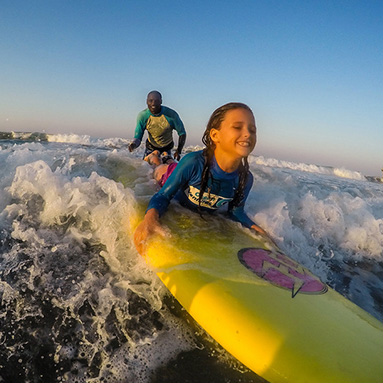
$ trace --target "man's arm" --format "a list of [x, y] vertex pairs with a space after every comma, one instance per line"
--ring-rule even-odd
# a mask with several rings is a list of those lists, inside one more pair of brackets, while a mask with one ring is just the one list
[[186, 140], [186, 133], [181, 135], [180, 134], [178, 142], [178, 146], [174, 154], [174, 158], [178, 161], [180, 160], [182, 150], [185, 144]]
[[175, 129], [179, 137], [178, 146], [174, 154], [174, 158], [178, 160], [180, 160], [180, 156], [186, 140], [186, 131], [183, 123], [177, 112], [172, 109], [165, 106], [163, 106], [162, 108], [163, 114], [164, 112], [165, 117], [169, 118], [169, 122], [173, 129]]
[[140, 146], [141, 142], [143, 136], [145, 131], [148, 118], [149, 114], [150, 116], [150, 111], [149, 113], [147, 108], [138, 114], [137, 118], [137, 122], [135, 130], [134, 138], [128, 147], [129, 151], [131, 152], [135, 149]]

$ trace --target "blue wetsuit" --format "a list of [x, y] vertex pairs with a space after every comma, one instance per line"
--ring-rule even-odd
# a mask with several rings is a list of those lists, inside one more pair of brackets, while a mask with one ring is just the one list
[[148, 131], [147, 145], [149, 152], [157, 149], [161, 151], [163, 150], [170, 151], [174, 145], [171, 131], [176, 130], [179, 136], [185, 135], [186, 133], [183, 123], [178, 114], [172, 109], [165, 106], [161, 106], [161, 110], [159, 114], [153, 115], [148, 108], [140, 112], [137, 118], [137, 123], [134, 136], [134, 140], [136, 147], [139, 146], [143, 137], [145, 130]]
[[[160, 216], [166, 211], [170, 202], [173, 197], [178, 200], [181, 204], [194, 210], [198, 210], [199, 202], [199, 193], [201, 182], [201, 177], [204, 164], [204, 158], [201, 150], [187, 154], [178, 164], [159, 192], [154, 195], [151, 199], [147, 210], [154, 208], [159, 212]], [[255, 224], [244, 212], [244, 205], [253, 183], [253, 175], [249, 172], [243, 198], [240, 202], [239, 206], [229, 209], [229, 202], [232, 201], [239, 182], [239, 172], [225, 173], [218, 165], [214, 156], [210, 168], [211, 176], [201, 202], [201, 210], [210, 212], [224, 209], [228, 212], [229, 218], [240, 223], [249, 228]], [[210, 187], [210, 197], [208, 190]]]

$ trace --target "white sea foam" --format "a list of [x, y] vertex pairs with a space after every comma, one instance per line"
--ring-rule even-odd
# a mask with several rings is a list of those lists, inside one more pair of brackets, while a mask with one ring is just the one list
[[50, 134], [47, 136], [49, 142], [71, 143], [81, 144], [88, 145], [93, 141], [89, 135], [66, 134]]
[[88, 135], [68, 134], [48, 134], [47, 139], [49, 142], [78, 144], [87, 146], [110, 147], [114, 147], [118, 148], [125, 147], [129, 144], [131, 140], [126, 139], [117, 137], [113, 138], [105, 138], [103, 139], [99, 138], [95, 138]]
[[284, 168], [298, 171], [328, 175], [334, 175], [338, 177], [359, 180], [366, 180], [365, 176], [359, 172], [350, 170], [343, 168], [336, 168], [321, 166], [313, 164], [298, 163], [281, 160], [270, 158], [265, 158], [262, 156], [253, 157], [253, 161], [257, 164], [275, 168]]
[[[179, 353], [193, 348], [193, 336], [183, 322], [167, 314], [169, 330], [163, 331], [155, 323], [163, 321], [161, 311], [164, 288], [132, 247], [131, 237], [127, 231], [130, 217], [134, 216], [136, 201], [132, 189], [110, 179], [99, 175], [96, 170], [103, 171], [96, 166], [89, 176], [70, 176], [74, 167], [73, 158], [81, 158], [85, 166], [89, 158], [78, 154], [76, 149], [55, 154], [56, 160], [62, 156], [59, 167], [52, 171], [53, 155], [44, 148], [33, 145], [29, 149], [19, 147], [7, 158], [14, 165], [11, 185], [1, 184], [7, 197], [0, 219], [2, 226], [8, 228], [11, 239], [28, 245], [29, 255], [35, 265], [33, 269], [29, 269], [29, 277], [22, 282], [38, 295], [40, 290], [34, 286], [36, 278], [43, 278], [45, 290], [54, 292], [51, 301], [55, 309], [66, 313], [63, 318], [78, 323], [78, 330], [85, 338], [78, 347], [75, 339], [67, 344], [57, 344], [54, 359], [59, 364], [66, 360], [73, 360], [70, 371], [66, 372], [64, 378], [72, 382], [90, 382], [87, 367], [77, 360], [79, 353], [90, 365], [101, 351], [102, 356], [95, 381], [111, 382], [125, 380], [146, 383], [153, 371]], [[107, 326], [118, 326], [121, 332], [119, 347], [112, 352], [106, 349], [113, 336]], [[15, 252], [3, 255], [3, 268], [16, 261], [17, 249], [14, 245]], [[17, 285], [10, 286], [6, 283], [1, 291], [10, 297], [11, 290], [16, 293]], [[28, 303], [17, 294], [12, 294], [26, 310], [31, 310]], [[147, 324], [141, 317], [147, 312], [155, 317], [158, 311], [158, 319], [147, 318]], [[136, 163], [135, 159], [128, 161], [120, 161], [119, 167]], [[25, 161], [25, 165], [20, 165], [21, 156]], [[136, 324], [128, 329], [129, 321]], [[103, 165], [107, 164], [108, 154], [104, 159]], [[112, 314], [114, 322], [109, 319]], [[148, 177], [145, 182], [151, 183]], [[94, 154], [88, 153], [93, 158]]]

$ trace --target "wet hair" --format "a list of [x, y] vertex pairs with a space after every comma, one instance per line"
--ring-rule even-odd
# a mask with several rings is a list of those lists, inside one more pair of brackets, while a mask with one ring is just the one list
[[[201, 182], [199, 198], [199, 207], [201, 207], [202, 197], [206, 189], [210, 178], [213, 180], [210, 170], [211, 161], [214, 155], [214, 151], [216, 146], [210, 136], [211, 129], [219, 130], [222, 123], [228, 111], [238, 109], [244, 109], [248, 111], [253, 115], [252, 111], [246, 104], [235, 102], [228, 103], [216, 109], [213, 113], [210, 118], [203, 136], [202, 141], [206, 146], [203, 151], [204, 161], [204, 165], [201, 178]], [[229, 205], [229, 210], [236, 206], [238, 206], [244, 195], [244, 191], [249, 172], [249, 166], [247, 157], [244, 157], [241, 162], [238, 170], [239, 172], [239, 182], [233, 198]]]
[[156, 90], [153, 90], [149, 92], [147, 96], [148, 99], [150, 95], [153, 94], [157, 94], [161, 99], [162, 101], [162, 96], [160, 92]]

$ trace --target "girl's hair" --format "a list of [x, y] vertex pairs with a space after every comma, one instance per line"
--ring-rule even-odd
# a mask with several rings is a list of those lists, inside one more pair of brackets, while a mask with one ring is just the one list
[[[201, 178], [201, 184], [199, 198], [199, 207], [201, 206], [202, 198], [208, 184], [209, 178], [212, 178], [210, 167], [216, 145], [212, 140], [210, 136], [210, 131], [213, 129], [219, 130], [222, 123], [228, 111], [236, 109], [243, 109], [247, 110], [252, 114], [253, 114], [252, 110], [247, 105], [242, 103], [232, 102], [233, 103], [228, 103], [216, 109], [213, 113], [210, 118], [203, 136], [202, 141], [206, 147], [203, 151], [204, 161], [204, 165]], [[239, 183], [232, 201], [230, 202], [229, 209], [238, 206], [243, 197], [249, 171], [249, 166], [247, 157], [244, 157], [239, 166]]]

